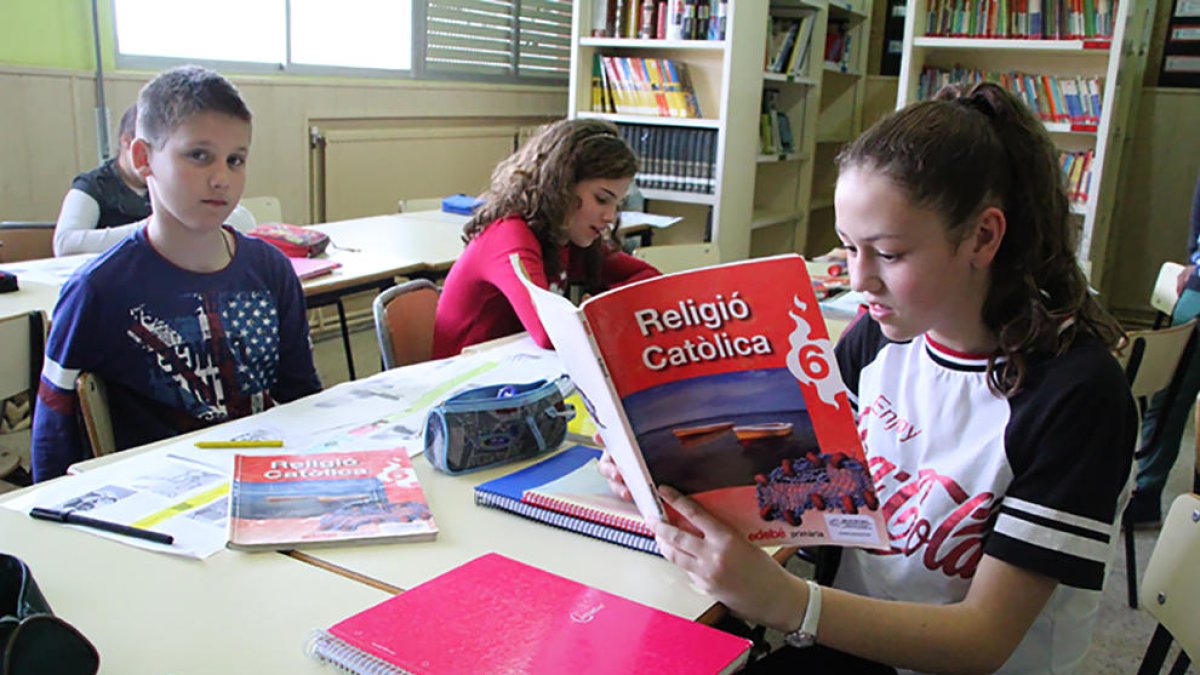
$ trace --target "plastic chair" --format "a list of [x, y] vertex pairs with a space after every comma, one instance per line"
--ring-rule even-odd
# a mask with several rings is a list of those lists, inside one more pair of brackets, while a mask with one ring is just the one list
[[441, 210], [442, 206], [442, 198], [423, 198], [421, 199], [399, 199], [397, 207], [399, 213], [409, 213], [423, 211]]
[[258, 197], [243, 198], [239, 204], [251, 213], [258, 224], [269, 223], [282, 223], [282, 214], [281, 205], [278, 199], [272, 196], [262, 196]]
[[[0, 319], [0, 368], [0, 415], [4, 416], [5, 423], [25, 428], [24, 420], [31, 420], [36, 403], [44, 355], [44, 348], [48, 323], [44, 311], [29, 312]], [[15, 451], [0, 450], [0, 477], [7, 476], [19, 467], [20, 457]]]
[[[1123, 365], [1133, 395], [1138, 404], [1140, 414], [1144, 415], [1151, 396], [1161, 391], [1166, 391], [1162, 409], [1169, 410], [1179, 387], [1179, 381], [1194, 350], [1196, 319], [1179, 325], [1155, 330], [1132, 331], [1128, 333], [1128, 341], [1117, 354], [1118, 361]], [[1128, 587], [1128, 601], [1131, 608], [1137, 608], [1137, 569], [1132, 510], [1128, 505], [1121, 520], [1124, 532]], [[1157, 425], [1155, 434], [1144, 447], [1155, 447], [1163, 425]]]
[[709, 266], [719, 264], [721, 260], [718, 246], [714, 243], [698, 243], [694, 244], [683, 244], [648, 246], [635, 249], [633, 255], [652, 265], [664, 274]]
[[384, 369], [427, 361], [432, 357], [434, 320], [439, 291], [434, 283], [426, 279], [415, 279], [397, 285], [376, 296], [373, 302], [373, 309], [377, 336]]
[[116, 445], [108, 402], [106, 387], [102, 379], [93, 373], [82, 372], [76, 380], [76, 390], [79, 397], [81, 413], [89, 443], [96, 458], [116, 451]]
[[1151, 295], [1151, 305], [1157, 312], [1154, 327], [1157, 328], [1170, 320], [1175, 305], [1178, 300], [1177, 285], [1178, 276], [1184, 269], [1183, 265], [1169, 261], [1162, 264]]
[[0, 263], [8, 263], [26, 260], [49, 258], [54, 257], [53, 248], [54, 222], [26, 222], [4, 221], [0, 223]]
[[1192, 655], [1200, 655], [1200, 621], [1196, 621], [1196, 613], [1200, 606], [1200, 578], [1197, 574], [1196, 561], [1200, 559], [1200, 497], [1195, 494], [1183, 494], [1176, 498], [1170, 509], [1147, 567], [1141, 598], [1146, 611], [1159, 621], [1138, 671], [1139, 675], [1147, 675], [1160, 672], [1172, 640], [1178, 642], [1181, 651], [1170, 671], [1172, 675], [1181, 675], [1187, 670]]

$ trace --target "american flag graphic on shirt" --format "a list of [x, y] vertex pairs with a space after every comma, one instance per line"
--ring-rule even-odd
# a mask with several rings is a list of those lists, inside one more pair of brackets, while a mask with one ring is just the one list
[[186, 295], [192, 306], [188, 312], [172, 317], [155, 316], [142, 304], [131, 309], [128, 335], [150, 357], [151, 383], [155, 398], [165, 402], [174, 401], [194, 418], [211, 422], [253, 414], [271, 406], [268, 389], [275, 380], [279, 357], [279, 318], [272, 296], [264, 291], [230, 291]]

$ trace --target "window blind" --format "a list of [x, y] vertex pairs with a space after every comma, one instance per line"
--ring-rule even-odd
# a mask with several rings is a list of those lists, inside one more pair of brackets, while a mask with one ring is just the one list
[[426, 9], [425, 71], [430, 74], [484, 75], [503, 79], [528, 78], [564, 78], [568, 75], [572, 3], [567, 0], [429, 0]]

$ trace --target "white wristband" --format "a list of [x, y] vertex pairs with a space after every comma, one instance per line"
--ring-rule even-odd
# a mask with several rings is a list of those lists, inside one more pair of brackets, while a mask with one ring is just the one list
[[809, 647], [815, 644], [820, 618], [822, 604], [821, 587], [812, 580], [806, 580], [808, 591], [808, 599], [802, 623], [798, 629], [786, 634], [785, 640], [790, 646], [800, 648]]

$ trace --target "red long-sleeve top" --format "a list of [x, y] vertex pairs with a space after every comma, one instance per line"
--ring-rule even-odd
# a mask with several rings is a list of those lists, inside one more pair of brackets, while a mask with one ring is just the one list
[[[458, 354], [464, 347], [526, 330], [540, 346], [547, 348], [552, 346], [527, 293], [512, 268], [509, 257], [513, 252], [518, 254], [533, 282], [538, 286], [565, 293], [568, 283], [585, 281], [585, 250], [571, 244], [561, 247], [562, 264], [559, 279], [547, 280], [541, 247], [534, 233], [522, 218], [510, 217], [493, 222], [471, 241], [450, 271], [444, 283], [436, 311], [433, 357], [441, 358]], [[605, 257], [601, 272], [601, 282], [606, 289], [659, 275], [658, 270], [644, 261], [622, 252], [613, 252]]]

